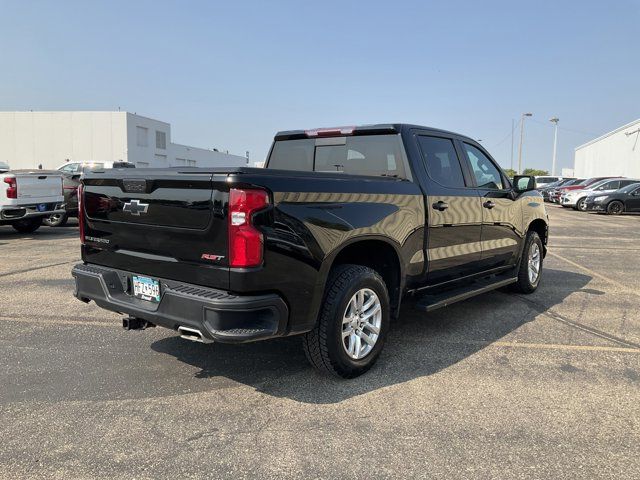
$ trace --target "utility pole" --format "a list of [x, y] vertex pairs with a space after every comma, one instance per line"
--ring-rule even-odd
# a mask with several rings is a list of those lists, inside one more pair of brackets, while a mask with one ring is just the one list
[[522, 174], [522, 154], [523, 149], [524, 127], [524, 123], [525, 117], [531, 117], [533, 113], [523, 113], [521, 117], [520, 134], [520, 139], [518, 159], [518, 174]]
[[553, 153], [552, 164], [551, 175], [555, 175], [556, 169], [557, 146], [558, 126], [559, 118], [557, 117], [551, 117], [550, 122], [554, 123], [554, 136]]
[[511, 147], [510, 166], [510, 170], [514, 171], [513, 170], [514, 144], [514, 137], [515, 123], [515, 119], [512, 119], [511, 139]]

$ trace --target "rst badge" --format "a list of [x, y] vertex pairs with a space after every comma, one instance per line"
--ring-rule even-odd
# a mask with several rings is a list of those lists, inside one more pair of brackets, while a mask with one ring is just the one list
[[224, 256], [212, 254], [205, 253], [201, 255], [201, 259], [205, 260], [218, 261], [219, 261], [225, 258]]
[[146, 214], [148, 210], [149, 204], [141, 203], [136, 199], [124, 204], [123, 211], [130, 213], [136, 216], [140, 216], [140, 214]]

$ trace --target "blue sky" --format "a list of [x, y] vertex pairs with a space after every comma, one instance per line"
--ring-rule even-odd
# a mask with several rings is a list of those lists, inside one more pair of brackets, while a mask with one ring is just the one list
[[509, 168], [511, 147], [511, 121], [527, 110], [535, 114], [525, 125], [524, 166], [550, 169], [553, 135], [549, 117], [559, 116], [559, 166], [572, 166], [574, 147], [640, 116], [640, 56], [637, 33], [640, 22], [640, 1], [472, 2], [341, 2], [85, 1], [0, 1], [0, 110], [127, 110], [172, 123], [173, 141], [205, 147], [216, 147], [240, 154], [249, 149], [252, 160], [262, 160], [276, 130], [385, 122], [410, 122], [448, 129], [480, 139], [502, 165]]

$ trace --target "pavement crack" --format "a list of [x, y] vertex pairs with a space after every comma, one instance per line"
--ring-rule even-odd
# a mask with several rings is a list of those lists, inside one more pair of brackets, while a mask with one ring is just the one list
[[599, 329], [574, 321], [548, 308], [543, 304], [520, 295], [514, 295], [522, 301], [528, 304], [539, 313], [566, 325], [617, 344], [621, 346], [636, 349], [640, 349], [640, 344], [633, 342], [627, 340], [608, 333]]

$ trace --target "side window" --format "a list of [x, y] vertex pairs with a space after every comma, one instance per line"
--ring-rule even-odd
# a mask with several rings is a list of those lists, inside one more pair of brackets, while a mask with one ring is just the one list
[[499, 170], [494, 164], [482, 151], [470, 144], [464, 143], [464, 147], [470, 162], [478, 187], [488, 189], [503, 189], [505, 188], [501, 174]]
[[67, 173], [73, 173], [76, 171], [77, 165], [78, 164], [72, 163], [68, 164], [67, 164], [60, 168], [58, 169], [61, 171]]
[[638, 182], [635, 180], [624, 180], [620, 182], [619, 188], [622, 188], [633, 184]]
[[418, 141], [426, 166], [429, 177], [443, 186], [456, 188], [459, 187], [466, 187], [460, 163], [452, 140], [444, 138], [427, 136], [418, 136]]
[[620, 181], [610, 181], [612, 182], [607, 182], [603, 184], [595, 190], [602, 190], [600, 191], [607, 190], [611, 190], [618, 189], [620, 184]]

